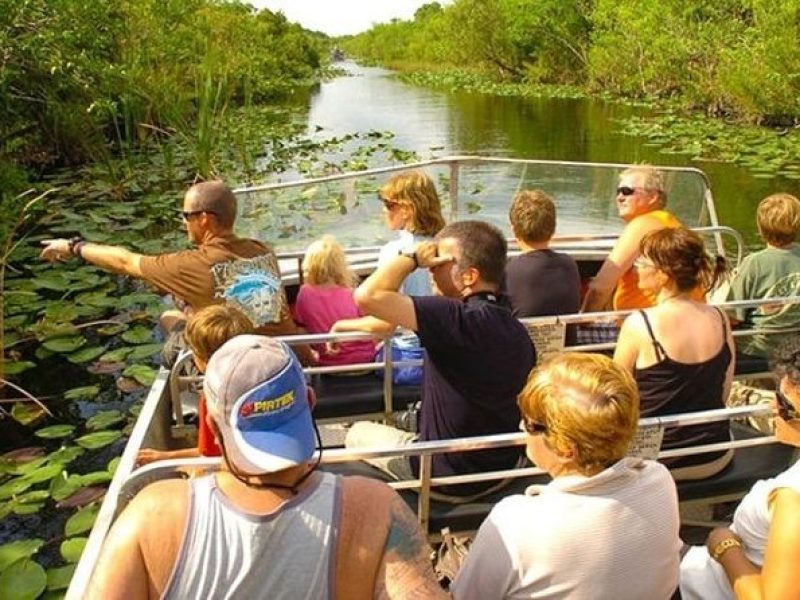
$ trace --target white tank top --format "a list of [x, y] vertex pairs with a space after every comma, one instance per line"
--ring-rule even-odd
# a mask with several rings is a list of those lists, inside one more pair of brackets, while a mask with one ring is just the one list
[[218, 488], [214, 474], [191, 480], [189, 516], [178, 556], [163, 598], [168, 599], [325, 599], [334, 597], [335, 583], [335, 561], [333, 557], [338, 529], [340, 490], [339, 477], [329, 473], [317, 472], [312, 477], [312, 481], [296, 496], [288, 500], [273, 512], [265, 515], [250, 514], [237, 509]]

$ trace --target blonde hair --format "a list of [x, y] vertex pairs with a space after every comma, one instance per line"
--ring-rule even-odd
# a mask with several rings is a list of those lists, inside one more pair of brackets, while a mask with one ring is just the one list
[[757, 210], [757, 225], [760, 235], [765, 242], [780, 247], [786, 246], [794, 242], [800, 229], [800, 201], [795, 196], [785, 193], [777, 193], [764, 198], [759, 204]]
[[522, 190], [514, 196], [509, 212], [509, 219], [515, 236], [528, 243], [547, 242], [552, 238], [556, 227], [556, 208], [553, 199], [547, 194], [540, 190]]
[[628, 371], [604, 355], [583, 353], [564, 353], [556, 356], [533, 370], [525, 387], [519, 396], [518, 400], [522, 415], [546, 426], [545, 441], [560, 455], [573, 451], [578, 469], [585, 473], [608, 467], [625, 456], [638, 427], [639, 411], [639, 395], [635, 381]]
[[380, 188], [380, 196], [385, 199], [411, 207], [412, 211], [412, 221], [409, 231], [426, 236], [434, 236], [444, 227], [445, 221], [441, 211], [441, 205], [433, 180], [422, 171], [405, 171], [394, 176]]
[[665, 177], [663, 172], [656, 169], [650, 165], [643, 164], [630, 167], [621, 172], [619, 176], [620, 179], [627, 176], [633, 176], [641, 179], [641, 187], [657, 194], [662, 206], [666, 204], [667, 198]]
[[306, 282], [313, 285], [320, 285], [333, 284], [348, 287], [354, 287], [357, 283], [357, 277], [349, 267], [344, 251], [333, 236], [325, 235], [319, 240], [312, 242], [307, 249], [302, 263], [303, 277]]
[[213, 304], [205, 307], [189, 317], [185, 331], [185, 338], [196, 359], [207, 362], [213, 353], [223, 345], [228, 340], [238, 335], [255, 333], [255, 328], [250, 318], [241, 311], [230, 305], [224, 304]]

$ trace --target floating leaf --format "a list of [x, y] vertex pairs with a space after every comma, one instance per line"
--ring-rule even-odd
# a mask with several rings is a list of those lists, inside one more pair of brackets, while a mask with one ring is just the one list
[[35, 447], [24, 447], [6, 453], [2, 455], [2, 458], [19, 464], [23, 464], [31, 461], [37, 458], [44, 456], [44, 448], [37, 446]]
[[44, 311], [44, 316], [52, 321], [69, 323], [75, 320], [78, 315], [74, 303], [61, 301], [62, 302], [53, 302], [46, 307]]
[[65, 466], [86, 452], [83, 448], [76, 446], [65, 446], [47, 456], [47, 460], [51, 463], [58, 463]]
[[32, 600], [38, 597], [46, 588], [47, 579], [45, 571], [41, 565], [28, 558], [24, 558], [10, 565], [0, 576], [0, 596], [5, 600]]
[[135, 361], [150, 357], [160, 352], [162, 347], [163, 346], [159, 342], [154, 344], [146, 344], [135, 347], [132, 349], [127, 358], [130, 361]]
[[54, 355], [55, 353], [47, 349], [42, 346], [38, 346], [35, 351], [35, 357], [40, 360], [45, 360], [50, 357]]
[[6, 361], [3, 366], [3, 370], [6, 375], [17, 375], [27, 370], [36, 366], [36, 363], [29, 361]]
[[96, 471], [91, 473], [80, 475], [80, 482], [85, 486], [90, 486], [103, 483], [106, 483], [112, 480], [112, 475], [107, 471]]
[[92, 527], [99, 511], [100, 506], [96, 504], [84, 507], [78, 511], [68, 519], [65, 525], [65, 536], [72, 537], [76, 535], [90, 530]]
[[92, 361], [99, 357], [106, 352], [106, 346], [92, 346], [94, 347], [82, 348], [77, 351], [70, 354], [66, 357], [69, 361], [76, 364], [80, 364]]
[[85, 386], [73, 388], [64, 393], [64, 398], [67, 400], [90, 400], [95, 398], [100, 392], [100, 387], [96, 385], [92, 385], [90, 386]]
[[0, 519], [2, 519], [9, 515], [12, 511], [15, 505], [13, 501], [5, 502], [0, 503]]
[[75, 428], [73, 425], [63, 424], [58, 425], [54, 425], [37, 430], [34, 434], [36, 436], [43, 439], [56, 439], [66, 437], [72, 434]]
[[23, 475], [28, 474], [39, 468], [44, 465], [47, 461], [47, 457], [40, 457], [28, 462], [22, 464], [18, 464], [11, 472], [12, 474]]
[[140, 325], [137, 325], [132, 328], [124, 332], [121, 337], [125, 342], [136, 344], [142, 344], [151, 341], [153, 332], [151, 328]]
[[60, 546], [60, 552], [65, 561], [71, 563], [77, 563], [82, 553], [87, 541], [87, 537], [76, 537], [64, 541]]
[[0, 486], [0, 500], [4, 500], [16, 495], [20, 494], [25, 491], [34, 484], [23, 476], [9, 481], [1, 485]]
[[98, 359], [102, 362], [107, 362], [116, 363], [125, 360], [128, 354], [132, 351], [132, 347], [122, 347], [105, 353]]
[[110, 461], [109, 462], [107, 466], [107, 471], [113, 476], [114, 472], [115, 473], [120, 461], [121, 461], [121, 456], [117, 456]]
[[63, 465], [57, 463], [44, 466], [37, 469], [23, 476], [32, 483], [39, 483], [44, 481], [48, 481], [61, 474], [63, 470]]
[[100, 335], [107, 336], [114, 336], [124, 331], [129, 327], [123, 323], [117, 324], [104, 326], [97, 329], [97, 331]]
[[143, 386], [133, 379], [125, 377], [119, 377], [116, 381], [116, 385], [119, 390], [124, 393], [131, 393], [137, 390], [142, 388]]
[[155, 380], [156, 376], [156, 371], [149, 366], [137, 364], [138, 365], [132, 365], [125, 369], [122, 374], [126, 377], [132, 378], [144, 386], [151, 386]]
[[118, 431], [100, 431], [85, 435], [75, 440], [76, 443], [85, 448], [90, 449], [95, 449], [103, 447], [112, 443], [122, 436], [122, 432]]
[[42, 408], [38, 404], [31, 402], [17, 402], [12, 406], [11, 414], [14, 419], [23, 425], [30, 425], [41, 419], [45, 414]]
[[27, 492], [16, 497], [16, 502], [23, 504], [37, 503], [46, 500], [50, 497], [50, 492], [47, 490], [36, 490]]
[[30, 557], [37, 552], [44, 542], [42, 539], [34, 538], [35, 539], [20, 540], [0, 545], [0, 572], [4, 571], [8, 567], [15, 562], [21, 559]]
[[75, 302], [82, 305], [87, 305], [99, 308], [111, 308], [116, 306], [117, 300], [104, 292], [96, 292], [85, 292], [80, 294], [75, 297]]
[[80, 490], [83, 486], [80, 479], [80, 475], [71, 475], [67, 477], [62, 471], [62, 475], [51, 480], [50, 488], [51, 496], [56, 502], [60, 502], [70, 497]]
[[17, 515], [27, 515], [34, 514], [38, 512], [44, 507], [44, 503], [34, 503], [22, 504], [14, 503], [13, 508], [13, 513]]
[[31, 333], [35, 334], [39, 341], [44, 341], [52, 338], [69, 337], [80, 335], [77, 327], [70, 323], [54, 323], [47, 321], [43, 321], [30, 328]]
[[76, 336], [54, 337], [43, 341], [42, 345], [48, 350], [59, 353], [72, 353], [86, 343], [86, 339], [82, 336]]
[[62, 272], [54, 271], [37, 276], [32, 280], [36, 288], [57, 291], [66, 291], [70, 289], [71, 283], [70, 279], [65, 276]]
[[107, 489], [103, 487], [89, 486], [91, 487], [85, 487], [72, 494], [63, 500], [57, 503], [57, 508], [73, 508], [82, 506], [100, 500], [105, 496]]
[[67, 589], [75, 570], [76, 566], [74, 563], [63, 567], [48, 569], [46, 573], [47, 579], [46, 588], [51, 591]]
[[124, 415], [119, 410], [108, 410], [104, 411], [100, 411], [87, 420], [86, 427], [89, 430], [99, 430], [106, 429], [112, 425], [119, 423], [124, 419]]
[[96, 362], [87, 367], [87, 371], [92, 374], [98, 375], [103, 374], [110, 374], [123, 369], [127, 365], [123, 362]]

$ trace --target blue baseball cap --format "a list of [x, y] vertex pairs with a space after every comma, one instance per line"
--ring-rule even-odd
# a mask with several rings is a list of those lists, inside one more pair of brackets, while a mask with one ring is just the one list
[[211, 356], [207, 366], [203, 387], [209, 412], [215, 420], [220, 430], [228, 459], [240, 470], [252, 473], [270, 473], [279, 471], [311, 461], [316, 449], [316, 440], [305, 379], [300, 365], [295, 355], [285, 343], [261, 335], [240, 335], [229, 340]]

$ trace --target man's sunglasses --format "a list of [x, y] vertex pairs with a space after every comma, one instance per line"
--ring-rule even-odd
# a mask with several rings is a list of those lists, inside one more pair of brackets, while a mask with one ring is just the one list
[[534, 435], [545, 434], [548, 430], [547, 426], [543, 424], [533, 420], [527, 417], [523, 416], [522, 420], [522, 424], [525, 431], [530, 435]]
[[638, 188], [626, 186], [620, 186], [616, 189], [617, 194], [625, 197], [632, 196], [636, 191], [645, 188]]
[[786, 421], [792, 420], [800, 418], [800, 413], [786, 396], [779, 388], [776, 392], [777, 411], [780, 418]]
[[199, 210], [195, 211], [181, 211], [182, 218], [188, 221], [191, 217], [196, 215], [205, 213], [212, 214], [216, 215], [216, 213], [212, 211], [204, 210]]

